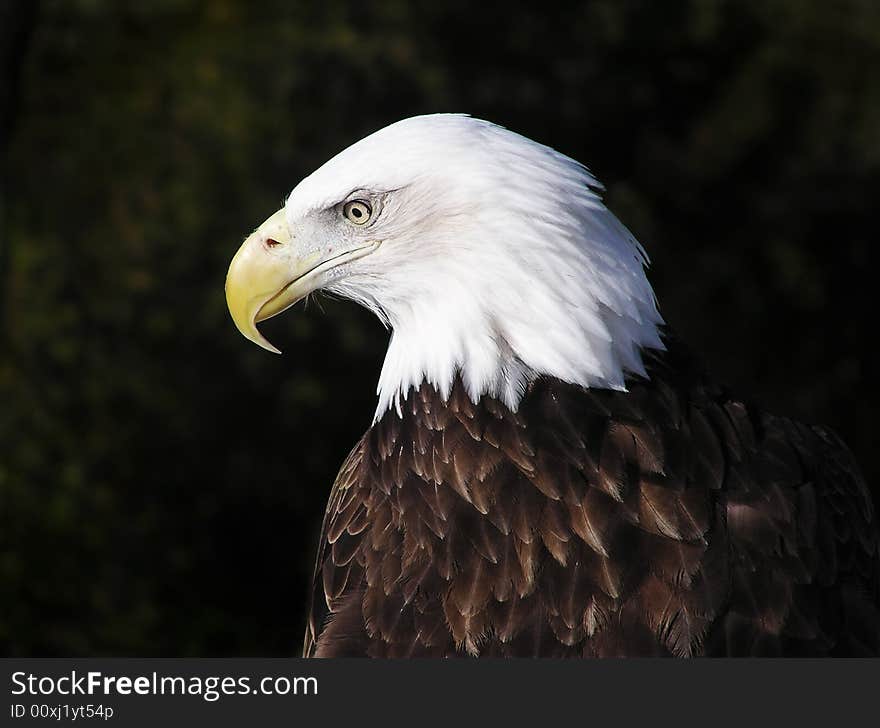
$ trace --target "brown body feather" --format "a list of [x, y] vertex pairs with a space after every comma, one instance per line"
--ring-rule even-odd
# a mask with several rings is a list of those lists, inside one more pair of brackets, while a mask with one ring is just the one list
[[528, 389], [517, 414], [490, 397], [473, 404], [458, 381], [447, 402], [428, 384], [408, 394], [401, 417], [391, 410], [369, 430], [345, 461], [331, 494], [321, 536], [304, 652], [308, 656], [589, 656], [880, 655], [880, 572], [876, 521], [867, 489], [846, 447], [831, 432], [760, 412], [709, 382], [675, 343], [667, 351], [645, 353], [649, 378], [629, 380], [627, 392], [587, 390], [554, 380], [538, 380]]

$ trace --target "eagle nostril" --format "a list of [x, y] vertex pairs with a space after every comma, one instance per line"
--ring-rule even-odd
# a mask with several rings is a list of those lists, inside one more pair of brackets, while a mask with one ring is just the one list
[[266, 246], [272, 248], [276, 247], [281, 245], [282, 243], [276, 240], [271, 238], [267, 238], [265, 242]]

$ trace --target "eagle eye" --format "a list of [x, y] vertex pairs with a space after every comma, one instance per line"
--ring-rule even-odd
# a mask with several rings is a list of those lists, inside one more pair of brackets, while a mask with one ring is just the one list
[[366, 201], [360, 200], [354, 200], [346, 203], [343, 208], [343, 214], [350, 222], [356, 225], [364, 225], [370, 220], [372, 213], [372, 208]]

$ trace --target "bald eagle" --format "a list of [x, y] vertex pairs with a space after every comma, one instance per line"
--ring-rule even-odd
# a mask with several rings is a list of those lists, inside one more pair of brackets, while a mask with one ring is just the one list
[[647, 254], [629, 231], [602, 203], [602, 187], [585, 167], [560, 153], [491, 123], [458, 114], [414, 117], [388, 126], [344, 150], [294, 187], [284, 206], [247, 238], [230, 264], [225, 290], [233, 321], [246, 338], [277, 353], [255, 326], [319, 289], [356, 301], [372, 311], [393, 331], [378, 382], [378, 405], [372, 425], [344, 462], [331, 491], [318, 550], [304, 649], [305, 656], [589, 656], [880, 655], [880, 572], [877, 527], [868, 490], [848, 449], [831, 431], [766, 413], [714, 382], [665, 325], [646, 275]]

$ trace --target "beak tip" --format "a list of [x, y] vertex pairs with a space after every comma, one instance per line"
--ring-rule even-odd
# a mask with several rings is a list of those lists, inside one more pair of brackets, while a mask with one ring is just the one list
[[256, 326], [254, 326], [248, 331], [242, 331], [246, 338], [247, 338], [262, 348], [271, 353], [278, 355], [282, 354], [281, 350], [276, 347], [270, 342], [257, 330]]

